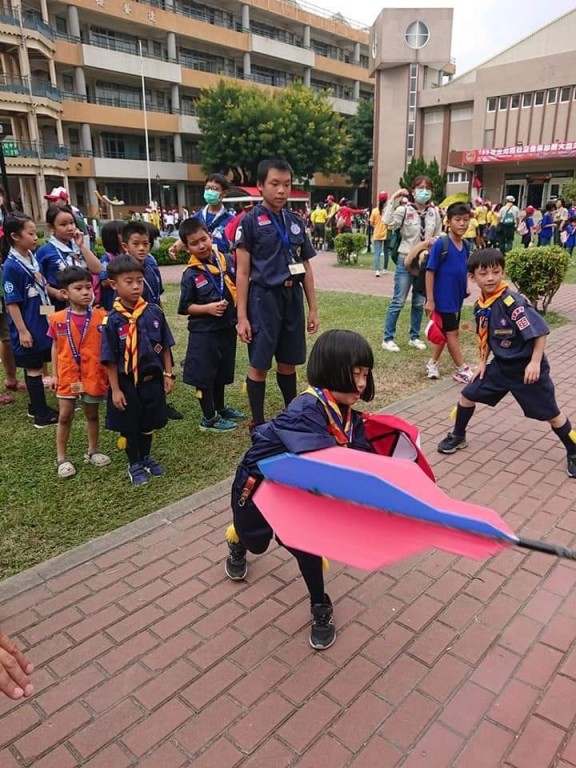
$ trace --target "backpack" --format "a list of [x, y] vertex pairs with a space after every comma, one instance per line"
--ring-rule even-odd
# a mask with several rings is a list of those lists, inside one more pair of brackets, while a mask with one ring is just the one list
[[[415, 291], [421, 295], [426, 296], [426, 274], [429, 255], [428, 253], [422, 260], [419, 265], [419, 271], [416, 278]], [[444, 234], [440, 236], [443, 243], [438, 266], [442, 264], [448, 254], [450, 239], [448, 235]], [[464, 248], [466, 252], [466, 258], [468, 259], [470, 252], [470, 244], [465, 240], [463, 240]]]
[[511, 208], [506, 208], [500, 222], [504, 225], [515, 225], [515, 216]]
[[400, 226], [394, 229], [388, 229], [387, 243], [390, 257], [393, 263], [397, 266], [399, 255], [399, 248], [402, 239], [401, 232], [402, 227], [406, 217], [407, 209], [406, 207]]

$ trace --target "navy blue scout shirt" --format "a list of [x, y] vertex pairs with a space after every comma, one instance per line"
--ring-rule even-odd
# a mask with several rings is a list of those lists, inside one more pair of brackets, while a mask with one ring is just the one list
[[[535, 339], [550, 333], [547, 324], [535, 309], [529, 304], [525, 298], [509, 289], [490, 307], [488, 346], [496, 358], [503, 363], [521, 363], [526, 366], [532, 355]], [[478, 311], [477, 303], [474, 309]]]
[[145, 259], [143, 264], [144, 268], [143, 278], [144, 282], [143, 299], [148, 302], [159, 305], [161, 302], [161, 296], [164, 291], [161, 275], [157, 262], [154, 256], [148, 254]]
[[19, 356], [46, 350], [51, 347], [52, 341], [48, 336], [48, 316], [40, 314], [40, 309], [43, 303], [42, 298], [42, 291], [34, 274], [34, 269], [31, 263], [29, 269], [10, 254], [3, 265], [3, 286], [6, 305], [17, 304], [20, 308], [24, 322], [33, 339], [33, 348], [25, 348], [20, 345], [19, 332], [8, 313], [9, 322], [10, 340], [15, 355]]
[[[236, 322], [236, 313], [233, 300], [224, 282], [223, 285], [223, 296], [220, 291], [220, 275], [211, 274], [212, 280], [205, 271], [196, 266], [190, 266], [184, 271], [181, 281], [180, 301], [178, 307], [178, 314], [188, 316], [188, 330], [199, 332], [209, 332], [226, 330], [234, 326]], [[188, 315], [188, 309], [191, 304], [204, 305], [220, 301], [225, 298], [228, 302], [228, 307], [221, 317], [206, 314], [193, 316]]]
[[[235, 246], [246, 249], [251, 255], [250, 280], [264, 287], [280, 287], [286, 280], [303, 281], [304, 274], [291, 275], [288, 264], [292, 261], [301, 262], [306, 261], [315, 256], [315, 251], [305, 230], [305, 224], [299, 216], [285, 209], [280, 210], [280, 215], [274, 214], [271, 210], [260, 204], [242, 218], [237, 231]], [[277, 224], [286, 234], [290, 247], [285, 246], [271, 217], [275, 217]]]
[[[163, 372], [164, 368], [163, 349], [174, 346], [175, 342], [162, 309], [154, 304], [149, 304], [137, 321], [137, 331], [139, 379], [146, 375]], [[100, 359], [104, 363], [115, 363], [118, 368], [119, 373], [124, 374], [124, 359], [125, 345], [129, 327], [127, 319], [113, 309], [102, 326], [102, 338]]]
[[230, 248], [230, 244], [224, 232], [226, 225], [233, 219], [235, 214], [228, 212], [224, 206], [216, 214], [210, 213], [208, 205], [194, 213], [194, 217], [203, 221], [206, 225], [215, 245], [222, 254], [228, 255]]
[[443, 260], [441, 260], [441, 254], [446, 241], [441, 236], [434, 243], [430, 251], [426, 269], [435, 272], [434, 286], [434, 302], [436, 310], [443, 313], [459, 313], [467, 293], [468, 283], [467, 263], [468, 253], [467, 246], [463, 243], [460, 251], [449, 237], [448, 250]]

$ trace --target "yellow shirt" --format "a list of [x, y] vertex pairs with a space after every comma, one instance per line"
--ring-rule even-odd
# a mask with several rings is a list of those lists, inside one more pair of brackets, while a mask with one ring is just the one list
[[468, 228], [465, 233], [464, 236], [465, 239], [475, 239], [479, 225], [477, 220], [475, 218], [471, 218], [469, 222]]
[[481, 205], [476, 207], [474, 212], [475, 212], [476, 219], [479, 225], [485, 225], [487, 222], [487, 217], [488, 211], [486, 206]]
[[310, 220], [315, 224], [324, 224], [328, 217], [328, 213], [326, 209], [322, 208], [314, 209], [310, 215]]
[[328, 219], [333, 219], [335, 225], [335, 218], [337, 214], [340, 209], [340, 205], [337, 203], [332, 203], [328, 211]]
[[370, 217], [370, 223], [373, 228], [373, 234], [372, 239], [375, 240], [382, 241], [387, 239], [388, 230], [388, 226], [384, 223], [378, 207], [375, 207], [372, 211]]
[[499, 221], [499, 214], [493, 210], [489, 210], [487, 214], [487, 223], [491, 226], [497, 226], [497, 225]]

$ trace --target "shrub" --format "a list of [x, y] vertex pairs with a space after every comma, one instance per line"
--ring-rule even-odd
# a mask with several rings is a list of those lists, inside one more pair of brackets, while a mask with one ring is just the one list
[[533, 305], [540, 313], [545, 314], [553, 297], [562, 284], [570, 264], [570, 257], [567, 251], [559, 246], [540, 246], [542, 247], [515, 248], [506, 255], [506, 272], [518, 289]]
[[189, 256], [186, 251], [181, 251], [175, 261], [171, 259], [168, 252], [170, 248], [176, 240], [178, 238], [170, 237], [164, 237], [164, 238], [157, 240], [152, 251], [159, 265], [180, 264], [185, 264], [188, 262]]
[[334, 240], [334, 245], [337, 257], [337, 262], [341, 264], [357, 262], [359, 254], [366, 248], [367, 242], [367, 237], [363, 234], [344, 233], [336, 236]]

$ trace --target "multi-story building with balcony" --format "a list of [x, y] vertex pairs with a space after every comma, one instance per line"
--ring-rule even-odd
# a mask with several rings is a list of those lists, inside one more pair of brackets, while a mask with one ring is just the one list
[[[0, 14], [0, 117], [12, 197], [21, 196], [26, 209], [38, 214], [43, 193], [54, 185], [66, 185], [74, 203], [94, 215], [98, 206], [94, 192], [124, 201], [127, 207], [140, 208], [161, 194], [165, 205], [192, 206], [200, 203], [203, 178], [198, 143], [200, 133], [194, 107], [202, 89], [216, 84], [222, 77], [272, 90], [298, 80], [316, 90], [329, 92], [334, 108], [344, 115], [354, 115], [359, 100], [373, 96], [373, 85], [369, 78], [369, 31], [362, 26], [295, 0], [144, 0], [28, 0], [25, 6], [4, 0]], [[342, 186], [343, 179], [316, 177], [317, 185]]]

